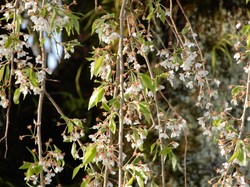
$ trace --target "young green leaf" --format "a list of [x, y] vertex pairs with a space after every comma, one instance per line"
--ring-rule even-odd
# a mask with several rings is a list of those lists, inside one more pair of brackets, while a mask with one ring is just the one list
[[14, 93], [13, 101], [15, 104], [19, 104], [20, 92], [21, 94], [20, 89], [21, 88], [17, 88]]
[[151, 79], [149, 75], [142, 73], [140, 73], [140, 77], [143, 87], [147, 88], [154, 92], [156, 91], [156, 86], [155, 81]]
[[98, 102], [101, 101], [102, 97], [103, 97], [104, 93], [105, 92], [103, 87], [101, 86], [100, 86], [96, 89], [95, 89], [91, 96], [89, 101], [88, 110], [97, 105]]
[[5, 65], [1, 67], [0, 72], [0, 82], [3, 80], [5, 69], [6, 66]]
[[99, 72], [99, 70], [102, 65], [104, 57], [102, 56], [98, 57], [98, 59], [94, 62], [94, 66], [92, 67], [91, 68], [91, 78], [93, 78], [93, 76], [97, 76]]
[[72, 180], [74, 178], [82, 167], [82, 164], [80, 165], [75, 168], [74, 168], [72, 176]]
[[24, 162], [22, 166], [19, 167], [19, 169], [27, 169], [33, 164], [29, 162]]
[[76, 159], [75, 155], [76, 151], [76, 143], [74, 141], [72, 144], [71, 151], [71, 155], [72, 155], [74, 159]]
[[75, 125], [79, 127], [83, 127], [82, 121], [79, 119], [76, 118], [72, 119], [72, 121]]
[[86, 165], [93, 161], [97, 153], [96, 146], [93, 145], [92, 147], [90, 144], [89, 148], [88, 146], [83, 160], [83, 165]]
[[38, 87], [39, 85], [38, 78], [37, 80], [36, 74], [31, 67], [29, 70], [29, 80], [31, 84], [35, 87]]
[[138, 106], [139, 110], [144, 116], [149, 123], [150, 121], [150, 113], [151, 115], [150, 110], [148, 104], [144, 102], [140, 102], [139, 104], [138, 102]]
[[115, 134], [116, 130], [116, 124], [114, 120], [114, 116], [112, 115], [110, 120], [109, 121], [109, 126], [112, 133]]
[[91, 180], [91, 178], [87, 177], [89, 178], [85, 178], [81, 184], [81, 186], [79, 187], [87, 187], [89, 184]]

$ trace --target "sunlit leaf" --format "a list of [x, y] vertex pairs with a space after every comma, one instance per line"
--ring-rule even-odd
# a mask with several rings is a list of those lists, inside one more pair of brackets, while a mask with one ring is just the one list
[[109, 127], [112, 133], [115, 134], [116, 130], [116, 124], [114, 120], [114, 116], [113, 115], [109, 121]]
[[94, 63], [93, 69], [91, 66], [91, 79], [94, 75], [97, 76], [98, 75], [100, 68], [102, 65], [102, 63], [104, 58], [104, 57], [102, 56], [98, 57], [98, 58]]
[[133, 184], [134, 178], [135, 177], [131, 177], [127, 183], [126, 182], [126, 186], [129, 186]]
[[72, 180], [74, 178], [82, 167], [82, 165], [77, 166], [76, 168], [74, 168], [72, 176]]
[[33, 164], [29, 162], [24, 162], [22, 166], [19, 167], [19, 169], [27, 169]]
[[97, 151], [96, 146], [92, 146], [94, 145], [87, 147], [86, 153], [85, 153], [83, 161], [83, 165], [86, 165], [93, 161], [96, 155]]
[[79, 187], [87, 187], [89, 184], [91, 180], [91, 178], [86, 178], [88, 179], [85, 178], [81, 184], [81, 186]]
[[91, 96], [89, 101], [88, 110], [97, 105], [98, 102], [101, 101], [102, 98], [104, 94], [104, 88], [101, 86], [96, 89], [94, 91]]

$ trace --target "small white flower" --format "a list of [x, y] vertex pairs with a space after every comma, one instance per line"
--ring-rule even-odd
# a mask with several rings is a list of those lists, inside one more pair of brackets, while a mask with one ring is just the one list
[[205, 70], [200, 70], [199, 72], [198, 70], [198, 75], [202, 77], [206, 77], [207, 76], [209, 72]]
[[191, 81], [187, 83], [186, 86], [187, 88], [192, 89], [193, 87], [193, 81]]
[[241, 25], [241, 22], [238, 22], [236, 25], [236, 29], [239, 29]]
[[186, 47], [190, 48], [194, 46], [196, 45], [190, 41], [191, 40], [186, 39], [184, 45], [184, 46], [188, 46]]
[[241, 56], [239, 52], [238, 52], [232, 57], [234, 58], [238, 61], [239, 60]]
[[57, 166], [54, 171], [56, 172], [54, 173], [58, 173], [62, 171], [63, 169], [63, 167], [61, 167]]
[[170, 137], [164, 132], [162, 133], [160, 133], [159, 136], [160, 140], [161, 138], [166, 139]]

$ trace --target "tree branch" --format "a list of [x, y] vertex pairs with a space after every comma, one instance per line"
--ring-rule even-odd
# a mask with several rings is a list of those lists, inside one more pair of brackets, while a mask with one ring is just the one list
[[123, 133], [124, 129], [123, 124], [124, 114], [123, 110], [124, 100], [124, 80], [123, 76], [124, 72], [123, 50], [124, 29], [124, 22], [125, 10], [126, 0], [123, 0], [120, 12], [119, 21], [120, 19], [120, 30], [119, 47], [118, 51], [119, 61], [118, 68], [119, 66], [119, 78], [120, 86], [119, 84], [120, 94], [120, 99], [119, 118], [119, 123], [118, 142], [119, 151], [118, 162], [118, 171], [119, 169], [118, 176], [118, 186], [121, 187], [123, 186], [123, 142]]

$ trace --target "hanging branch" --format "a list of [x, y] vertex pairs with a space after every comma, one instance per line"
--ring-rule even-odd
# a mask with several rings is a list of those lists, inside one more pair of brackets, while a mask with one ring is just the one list
[[120, 32], [119, 45], [118, 54], [119, 58], [117, 66], [118, 66], [119, 70], [119, 78], [120, 86], [119, 84], [120, 94], [120, 101], [119, 116], [119, 120], [118, 145], [119, 149], [118, 164], [119, 175], [118, 180], [118, 186], [121, 187], [122, 187], [123, 181], [123, 173], [122, 169], [123, 165], [123, 131], [124, 131], [123, 127], [124, 111], [123, 113], [124, 97], [124, 80], [123, 76], [124, 72], [123, 51], [123, 47], [124, 29], [124, 24], [125, 8], [126, 0], [123, 0], [120, 12], [119, 21], [120, 19]]
[[[37, 110], [37, 118], [36, 123], [37, 131], [36, 138], [37, 136], [38, 153], [39, 161], [41, 161], [43, 156], [42, 157], [43, 152], [42, 147], [42, 131], [41, 133], [42, 120], [43, 104], [45, 91], [46, 77], [46, 72], [44, 77], [41, 83], [41, 93], [39, 94], [39, 98]], [[42, 71], [45, 71], [46, 67], [45, 52], [43, 44], [41, 47], [40, 45], [41, 51]], [[40, 173], [40, 185], [43, 187], [45, 186], [44, 176], [43, 169]], [[40, 31], [39, 36], [39, 41], [41, 42], [43, 38], [43, 31]], [[44, 0], [42, 2], [41, 8], [42, 7], [44, 6]]]
[[[8, 86], [8, 94], [7, 98], [9, 101], [6, 114], [5, 132], [3, 137], [0, 140], [0, 142], [5, 141], [5, 151], [4, 156], [5, 160], [7, 158], [8, 146], [8, 132], [10, 124], [10, 114], [11, 106], [12, 92], [11, 88], [14, 71], [14, 55], [12, 54], [10, 62], [10, 73]], [[13, 6], [14, 10], [14, 14], [13, 23], [15, 23], [16, 19], [16, 13], [17, 13], [16, 9], [18, 5], [18, 0], [16, 0]], [[14, 35], [16, 34], [16, 24], [14, 24], [13, 36]]]

